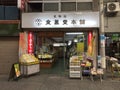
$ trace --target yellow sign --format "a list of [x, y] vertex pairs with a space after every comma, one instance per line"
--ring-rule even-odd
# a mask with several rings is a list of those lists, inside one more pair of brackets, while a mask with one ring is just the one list
[[77, 51], [78, 53], [83, 52], [84, 52], [84, 42], [80, 42], [78, 43], [77, 44]]
[[20, 75], [20, 71], [19, 64], [17, 63], [15, 64], [14, 65], [14, 66], [16, 77], [19, 77]]

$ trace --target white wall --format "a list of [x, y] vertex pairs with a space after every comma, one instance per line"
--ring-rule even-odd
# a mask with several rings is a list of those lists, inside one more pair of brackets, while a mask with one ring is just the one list
[[104, 22], [105, 26], [105, 32], [120, 32], [120, 10], [117, 14], [117, 16], [113, 17], [105, 17], [105, 24]]

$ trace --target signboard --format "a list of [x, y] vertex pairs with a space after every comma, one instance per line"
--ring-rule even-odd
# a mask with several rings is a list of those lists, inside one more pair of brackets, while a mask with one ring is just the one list
[[31, 54], [33, 53], [33, 33], [32, 32], [28, 32], [28, 53]]
[[21, 9], [22, 10], [26, 9], [25, 8], [25, 2], [29, 1], [27, 0], [17, 0], [17, 7]]
[[98, 62], [97, 60], [98, 66], [98, 68], [101, 68], [102, 64], [101, 66], [101, 56], [99, 54], [97, 57]]
[[73, 13], [22, 13], [22, 28], [73, 28], [77, 27], [82, 28], [88, 28], [93, 27], [98, 28], [99, 26], [99, 12], [75, 12]]
[[101, 42], [101, 47], [105, 47], [105, 35], [100, 35], [100, 42], [101, 40], [100, 44]]
[[20, 75], [20, 68], [18, 63], [16, 63], [15, 65], [14, 63], [14, 68], [16, 76], [17, 77], [21, 76]]
[[24, 8], [25, 0], [17, 0], [17, 7], [21, 9]]
[[19, 63], [14, 63], [11, 68], [9, 75], [8, 82], [10, 79], [14, 80], [18, 80], [19, 79], [21, 75], [20, 71], [20, 67]]
[[77, 43], [77, 52], [79, 53], [84, 52], [84, 42], [81, 42]]

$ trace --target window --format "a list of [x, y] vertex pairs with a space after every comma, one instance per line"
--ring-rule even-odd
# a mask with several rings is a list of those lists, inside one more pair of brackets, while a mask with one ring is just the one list
[[28, 4], [28, 9], [27, 7], [28, 12], [35, 12], [50, 11], [86, 11], [94, 9], [93, 8], [93, 4], [92, 0], [78, 1], [80, 0], [76, 1], [78, 0], [47, 0], [41, 1], [43, 0], [39, 1], [34, 0], [36, 1], [32, 0], [30, 0]]
[[78, 2], [77, 5], [77, 11], [90, 10], [92, 10], [92, 2]]
[[28, 12], [42, 12], [42, 3], [28, 3]]
[[76, 2], [61, 2], [61, 11], [76, 11]]
[[59, 11], [59, 7], [58, 9], [59, 5], [58, 3], [44, 3], [44, 11]]

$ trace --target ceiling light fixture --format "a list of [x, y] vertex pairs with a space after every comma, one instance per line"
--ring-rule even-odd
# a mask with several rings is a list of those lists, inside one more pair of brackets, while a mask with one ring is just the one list
[[83, 32], [70, 32], [66, 33], [66, 35], [76, 35], [83, 34]]

